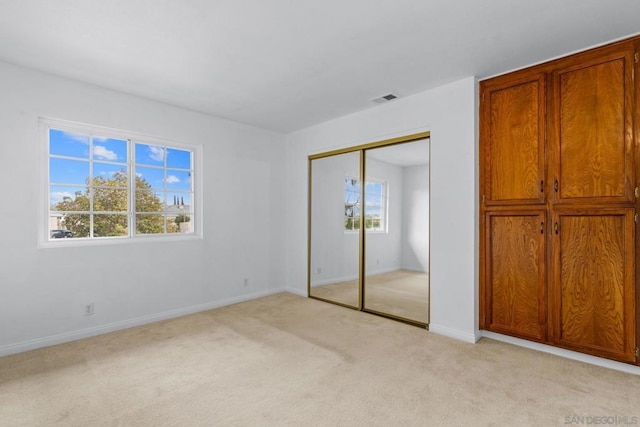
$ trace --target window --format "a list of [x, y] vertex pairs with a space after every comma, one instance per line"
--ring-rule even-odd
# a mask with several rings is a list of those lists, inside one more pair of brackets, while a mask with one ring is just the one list
[[84, 241], [126, 239], [151, 235], [194, 235], [196, 214], [194, 207], [195, 192], [194, 181], [194, 167], [197, 148], [162, 141], [125, 132], [63, 122], [43, 121], [43, 130], [47, 148], [47, 161], [48, 224], [46, 232], [48, 241]]
[[[370, 179], [366, 182], [365, 189], [365, 230], [384, 232], [386, 228], [386, 182]], [[345, 231], [358, 231], [360, 224], [361, 205], [360, 200], [361, 192], [361, 188], [359, 180], [351, 177], [345, 177], [345, 212], [344, 227]]]

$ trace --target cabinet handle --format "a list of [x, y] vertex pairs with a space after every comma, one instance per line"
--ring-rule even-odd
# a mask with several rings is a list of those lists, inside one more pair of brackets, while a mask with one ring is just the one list
[[543, 192], [544, 192], [544, 182], [542, 179], [540, 182], [540, 191]]
[[542, 221], [540, 224], [540, 233], [543, 234], [544, 234], [544, 224]]
[[559, 230], [558, 224], [557, 221], [554, 225], [554, 230], [556, 235], [558, 234]]
[[558, 181], [559, 180], [555, 179], [554, 184], [554, 188], [555, 192], [558, 192]]

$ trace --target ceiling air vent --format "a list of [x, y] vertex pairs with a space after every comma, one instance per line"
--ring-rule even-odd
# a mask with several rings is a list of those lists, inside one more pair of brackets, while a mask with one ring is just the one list
[[398, 96], [392, 93], [390, 93], [376, 98], [372, 100], [372, 102], [377, 103], [383, 103], [391, 101], [397, 98], [398, 98]]

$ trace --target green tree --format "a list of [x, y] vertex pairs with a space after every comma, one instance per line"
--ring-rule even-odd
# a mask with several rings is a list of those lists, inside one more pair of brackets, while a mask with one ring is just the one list
[[[93, 178], [91, 183], [94, 191], [93, 208], [94, 212], [110, 212], [102, 214], [94, 214], [94, 236], [128, 236], [128, 220], [127, 215], [128, 205], [127, 182], [128, 178], [126, 172], [121, 170], [108, 179], [100, 176]], [[145, 234], [164, 233], [164, 221], [163, 216], [156, 213], [163, 211], [162, 203], [151, 189], [151, 185], [145, 179], [136, 176], [136, 212], [152, 212], [156, 214], [136, 215], [136, 232]], [[74, 198], [66, 197], [55, 206], [55, 210], [63, 212], [71, 212], [63, 214], [63, 223], [65, 227], [74, 233], [74, 237], [88, 237], [90, 233], [90, 214], [78, 212], [89, 212], [90, 204], [90, 191], [89, 178], [87, 178], [87, 187], [84, 193], [77, 191]]]
[[174, 221], [175, 221], [176, 224], [179, 224], [185, 222], [190, 222], [190, 216], [188, 215], [180, 214], [182, 215], [177, 215]]

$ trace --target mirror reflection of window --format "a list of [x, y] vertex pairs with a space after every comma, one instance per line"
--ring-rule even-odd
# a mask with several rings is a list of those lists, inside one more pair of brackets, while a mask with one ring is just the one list
[[[387, 214], [386, 193], [387, 185], [385, 181], [368, 178], [365, 187], [365, 196], [367, 213], [365, 217], [365, 230], [372, 231], [384, 232], [386, 229], [386, 218]], [[359, 231], [361, 207], [361, 187], [358, 179], [350, 177], [345, 177], [345, 210], [344, 227], [345, 231]]]
[[366, 206], [365, 223], [365, 230], [370, 231], [384, 232], [386, 229], [386, 224], [387, 210], [386, 197], [387, 185], [386, 181], [376, 180], [373, 178], [368, 178], [365, 187], [365, 202]]
[[345, 177], [345, 210], [344, 227], [346, 231], [356, 231], [359, 229], [360, 215], [360, 198], [361, 192], [359, 180], [351, 177]]

